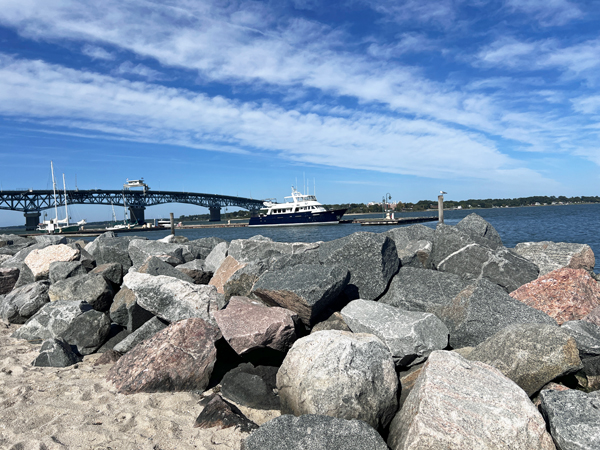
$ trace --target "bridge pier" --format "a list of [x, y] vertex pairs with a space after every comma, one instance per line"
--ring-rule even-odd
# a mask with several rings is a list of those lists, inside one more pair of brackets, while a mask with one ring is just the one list
[[213, 221], [213, 222], [222, 220], [221, 219], [220, 211], [220, 207], [209, 207], [210, 215], [209, 221]]
[[24, 216], [26, 219], [26, 230], [29, 231], [35, 230], [40, 223], [41, 212], [37, 211], [32, 211], [34, 212], [26, 212], [25, 211]]
[[136, 221], [141, 224], [145, 223], [145, 207], [131, 207], [130, 205], [129, 209], [130, 217], [132, 222]]

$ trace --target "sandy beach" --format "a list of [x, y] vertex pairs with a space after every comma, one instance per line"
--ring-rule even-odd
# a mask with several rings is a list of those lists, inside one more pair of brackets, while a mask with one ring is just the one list
[[[0, 449], [21, 450], [87, 449], [95, 450], [148, 449], [152, 450], [191, 449], [239, 449], [245, 434], [232, 428], [223, 430], [193, 428], [194, 421], [203, 408], [198, 402], [209, 393], [189, 392], [121, 395], [105, 378], [110, 365], [93, 366], [100, 354], [87, 356], [81, 363], [65, 368], [32, 367], [31, 363], [38, 354], [40, 346], [9, 337], [20, 326], [0, 324]], [[259, 411], [239, 406], [249, 419], [261, 424], [279, 414], [274, 411]]]

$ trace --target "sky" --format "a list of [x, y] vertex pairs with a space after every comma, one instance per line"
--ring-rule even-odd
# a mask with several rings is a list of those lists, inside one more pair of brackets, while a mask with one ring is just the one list
[[[600, 1], [551, 0], [279, 0], [275, 1], [105, 0], [98, 2], [67, 0], [0, 0], [0, 189], [52, 189], [50, 160], [60, 180], [64, 172], [68, 189], [120, 189], [125, 180], [143, 177], [152, 189], [283, 199], [294, 185], [317, 196], [322, 203], [377, 202], [389, 194], [393, 201], [435, 200], [440, 190], [448, 192], [446, 199], [509, 198], [536, 195], [597, 195], [600, 178]], [[188, 205], [172, 204], [148, 208], [145, 217], [206, 213], [206, 209]], [[112, 214], [108, 206], [77, 206], [77, 213], [87, 220], [109, 220]], [[0, 227], [25, 223], [21, 212], [0, 211]]]

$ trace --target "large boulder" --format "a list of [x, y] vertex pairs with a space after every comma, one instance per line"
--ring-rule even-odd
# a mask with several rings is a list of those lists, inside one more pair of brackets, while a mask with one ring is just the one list
[[292, 311], [278, 307], [268, 307], [258, 302], [242, 297], [232, 297], [226, 308], [212, 313], [224, 337], [232, 348], [240, 355], [256, 349], [269, 348], [282, 352], [286, 352], [296, 339], [295, 322], [298, 317]]
[[282, 257], [309, 252], [317, 252], [321, 243], [291, 243], [275, 242], [261, 236], [256, 236], [249, 239], [232, 240], [226, 253], [240, 263], [248, 263], [257, 261], [261, 261], [269, 267], [273, 263]]
[[595, 450], [600, 448], [600, 396], [593, 394], [588, 394], [575, 390], [560, 391], [552, 390], [545, 390], [540, 393], [541, 403], [540, 408], [549, 425], [551, 434], [559, 450]]
[[67, 367], [80, 362], [81, 358], [76, 355], [71, 349], [70, 345], [59, 339], [48, 339], [43, 342], [39, 354], [32, 363], [33, 366], [40, 367]]
[[50, 285], [48, 281], [40, 281], [31, 283], [16, 289], [6, 295], [0, 303], [0, 319], [6, 323], [23, 324], [43, 307], [49, 300], [48, 290]]
[[136, 330], [149, 320], [156, 316], [139, 305], [134, 292], [125, 286], [118, 291], [114, 298], [109, 311], [110, 318], [113, 322], [126, 328], [128, 332], [132, 332]]
[[432, 244], [434, 236], [434, 229], [421, 224], [416, 224], [411, 226], [394, 228], [383, 233], [382, 234], [387, 236], [394, 240], [396, 247], [399, 260], [400, 259], [402, 267], [411, 267], [424, 268], [432, 248]]
[[583, 369], [575, 374], [578, 384], [584, 391], [589, 392], [600, 390], [600, 356], [593, 357], [589, 357], [582, 360]]
[[586, 358], [600, 356], [600, 326], [590, 322], [582, 320], [564, 322], [560, 327], [575, 339], [579, 352], [581, 358]]
[[0, 268], [0, 295], [8, 294], [14, 287], [18, 280], [20, 272], [19, 268], [14, 267], [12, 268]]
[[226, 373], [221, 380], [221, 393], [223, 397], [240, 405], [256, 409], [271, 410], [279, 410], [280, 406], [279, 396], [275, 395], [277, 367], [269, 366], [254, 366], [249, 363], [243, 363]]
[[212, 428], [218, 430], [234, 427], [235, 429], [244, 433], [248, 433], [258, 428], [258, 425], [251, 421], [233, 404], [225, 400], [218, 394], [212, 394], [203, 399], [202, 403], [207, 402], [194, 423], [194, 428], [202, 428], [200, 429]]
[[433, 314], [422, 312], [406, 311], [386, 304], [359, 299], [351, 302], [342, 309], [341, 314], [345, 322], [354, 333], [369, 333], [373, 334], [382, 340], [390, 351], [397, 367], [406, 367], [420, 363], [425, 360], [432, 351], [447, 348], [449, 331], [442, 321]]
[[221, 336], [219, 329], [199, 318], [193, 318], [180, 321], [159, 332], [152, 337], [143, 341], [117, 361], [107, 374], [107, 380], [113, 383], [119, 392], [125, 394], [149, 392], [188, 391], [186, 390], [204, 391], [208, 385], [216, 360], [216, 351], [215, 343]]
[[568, 243], [545, 241], [540, 242], [528, 242], [520, 243], [515, 246], [514, 251], [523, 257], [537, 265], [540, 269], [540, 275], [544, 275], [557, 269], [567, 267], [573, 269], [583, 269], [589, 271], [593, 271], [595, 264], [595, 256], [590, 246], [585, 244]]
[[192, 248], [196, 255], [196, 259], [200, 259], [204, 260], [210, 253], [215, 246], [220, 243], [226, 241], [220, 238], [216, 237], [209, 237], [193, 240], [188, 242], [187, 245]]
[[492, 225], [480, 216], [474, 213], [471, 213], [460, 221], [455, 228], [468, 235], [477, 243], [495, 250], [503, 247], [501, 237]]
[[155, 256], [151, 256], [136, 270], [140, 273], [147, 274], [154, 276], [162, 275], [167, 276], [173, 277], [190, 283], [194, 283], [194, 280], [181, 271], [177, 270], [171, 265], [165, 262], [161, 259]]
[[[454, 348], [473, 346], [477, 345], [507, 326], [516, 323], [538, 323], [556, 325], [555, 321], [546, 314], [515, 300], [499, 286], [484, 278], [469, 285], [458, 277], [433, 271], [409, 268], [403, 268], [394, 279], [387, 293], [380, 301], [410, 311], [420, 311], [433, 313], [448, 327], [450, 334], [450, 345]], [[456, 292], [462, 286], [461, 290]]]
[[12, 337], [32, 341], [37, 341], [55, 338], [64, 340], [71, 345], [75, 345], [79, 353], [83, 355], [91, 354], [105, 342], [110, 332], [110, 320], [107, 314], [94, 310], [87, 302], [69, 301], [57, 301], [46, 304], [20, 328], [13, 333]]
[[188, 247], [184, 244], [166, 243], [158, 241], [144, 240], [132, 240], [128, 246], [129, 255], [134, 266], [139, 267], [144, 264], [149, 257], [154, 256], [173, 266], [187, 262], [196, 259]]
[[34, 236], [36, 243], [41, 244], [46, 246], [59, 245], [67, 244], [69, 239], [65, 236], [53, 235], [46, 234], [44, 235], [38, 235]]
[[190, 318], [201, 318], [214, 324], [212, 313], [218, 309], [218, 294], [215, 286], [203, 285], [197, 285], [174, 278], [161, 275], [155, 276], [131, 272], [124, 277], [123, 285], [133, 291], [138, 305], [155, 315], [171, 323]]
[[220, 293], [224, 293], [224, 286], [233, 275], [238, 271], [246, 266], [246, 263], [240, 262], [231, 256], [227, 256], [223, 261], [219, 267], [215, 270], [213, 275], [208, 284], [216, 287], [217, 291]]
[[85, 250], [92, 255], [98, 265], [110, 263], [120, 263], [125, 273], [132, 266], [132, 262], [128, 252], [129, 244], [132, 240], [139, 240], [142, 238], [136, 237], [115, 237], [113, 232], [107, 232], [85, 246]]
[[83, 265], [80, 261], [55, 261], [50, 264], [49, 269], [49, 279], [52, 284], [57, 282], [68, 278], [87, 274], [87, 272]]
[[340, 266], [298, 265], [285, 269], [268, 271], [261, 276], [252, 289], [252, 293], [269, 305], [280, 306], [295, 312], [306, 325], [311, 325], [317, 321], [319, 317], [324, 314], [328, 316], [337, 308], [340, 295], [346, 287], [351, 277], [347, 269]]
[[96, 310], [105, 312], [109, 310], [114, 296], [114, 292], [112, 288], [103, 276], [98, 274], [86, 274], [61, 280], [51, 285], [49, 292], [49, 296], [51, 301], [63, 300], [84, 301], [91, 305]]
[[350, 274], [350, 279], [344, 291], [346, 297], [350, 300], [361, 298], [367, 300], [375, 300], [381, 296], [387, 288], [392, 278], [398, 271], [400, 263], [394, 241], [388, 237], [379, 234], [364, 232], [358, 232], [346, 237], [323, 243], [319, 246], [319, 258], [322, 264], [341, 267], [347, 269]]
[[105, 263], [99, 265], [89, 272], [92, 274], [101, 274], [112, 287], [116, 292], [122, 283], [123, 277], [123, 268], [120, 263]]
[[375, 428], [388, 426], [397, 408], [398, 381], [392, 356], [386, 346], [375, 336], [361, 333], [357, 334], [340, 331], [322, 331], [300, 339], [291, 348], [281, 366], [277, 375], [277, 384], [283, 413], [298, 415], [317, 413], [337, 418], [362, 420]]
[[446, 449], [450, 450], [477, 449], [495, 449], [499, 450], [522, 449], [555, 450], [552, 439], [546, 430], [545, 422], [524, 391], [494, 368], [480, 362], [468, 361], [454, 352], [435, 351], [430, 356], [402, 408], [390, 425], [388, 444], [392, 450], [419, 449]]
[[547, 383], [560, 376], [578, 371], [582, 366], [575, 340], [565, 331], [555, 326], [536, 324], [518, 324], [505, 328], [475, 347], [469, 355], [468, 359], [482, 362], [493, 366], [518, 385], [530, 396], [541, 389]]
[[567, 321], [582, 319], [594, 309], [600, 305], [600, 285], [587, 271], [580, 269], [563, 268], [551, 272], [521, 287], [510, 294], [514, 298], [553, 317], [560, 324]]
[[358, 420], [348, 420], [321, 415], [310, 414], [297, 417], [290, 415], [282, 415], [266, 423], [244, 440], [241, 445], [241, 450], [318, 450], [387, 450], [388, 448], [381, 436], [371, 427], [362, 421]]
[[255, 284], [263, 273], [267, 270], [266, 265], [259, 261], [256, 262], [244, 263], [245, 265], [236, 269], [235, 271], [228, 276], [222, 285], [222, 290], [226, 300], [233, 296], [239, 296], [256, 297], [252, 294], [252, 290]]
[[116, 344], [114, 345], [113, 350], [123, 354], [129, 351], [141, 342], [153, 336], [160, 331], [167, 327], [167, 324], [166, 324], [156, 317], [153, 317], [147, 321], [134, 331], [129, 334]]
[[187, 263], [182, 264], [175, 267], [175, 269], [181, 272], [191, 278], [194, 284], [208, 284], [213, 276], [214, 273], [212, 271], [208, 271], [204, 265], [204, 261], [196, 259]]
[[40, 249], [35, 249], [28, 254], [24, 261], [31, 270], [36, 281], [49, 278], [50, 263], [57, 261], [73, 261], [80, 257], [80, 251], [63, 244], [58, 245], [53, 245]]
[[206, 258], [204, 263], [206, 270], [214, 273], [221, 265], [227, 256], [227, 252], [229, 245], [227, 242], [221, 242], [215, 246]]

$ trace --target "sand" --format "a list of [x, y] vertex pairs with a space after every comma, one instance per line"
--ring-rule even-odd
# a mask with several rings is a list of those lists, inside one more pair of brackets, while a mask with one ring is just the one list
[[[0, 449], [20, 450], [89, 449], [97, 450], [148, 449], [154, 450], [219, 449], [239, 449], [246, 434], [232, 428], [223, 430], [193, 428], [194, 421], [203, 408], [198, 402], [211, 392], [182, 392], [126, 395], [120, 394], [104, 379], [111, 365], [93, 366], [99, 355], [88, 355], [81, 363], [65, 368], [32, 367], [31, 363], [39, 353], [39, 346], [9, 337], [20, 326], [0, 324]], [[247, 417], [260, 425], [280, 414], [276, 411], [253, 410], [238, 405]]]

